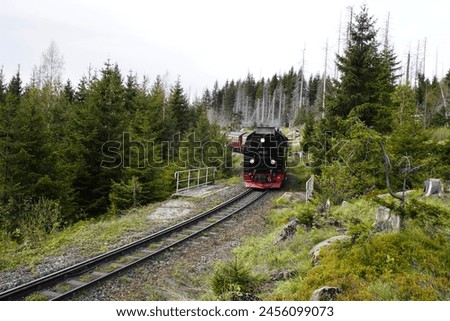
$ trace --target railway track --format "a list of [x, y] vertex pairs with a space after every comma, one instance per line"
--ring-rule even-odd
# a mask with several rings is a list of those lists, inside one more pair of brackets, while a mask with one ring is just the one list
[[0, 300], [22, 300], [31, 295], [38, 299], [45, 300], [64, 300], [85, 289], [114, 276], [119, 273], [131, 268], [138, 264], [148, 260], [208, 230], [246, 208], [264, 196], [269, 191], [258, 191], [249, 189], [227, 201], [203, 213], [134, 242], [85, 261], [0, 293]]

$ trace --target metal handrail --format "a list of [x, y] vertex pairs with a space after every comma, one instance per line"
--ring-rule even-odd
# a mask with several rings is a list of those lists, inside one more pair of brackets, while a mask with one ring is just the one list
[[[174, 172], [174, 176], [176, 180], [176, 193], [187, 190], [197, 187], [207, 185], [214, 182], [215, 176], [217, 169], [216, 167], [206, 167], [202, 168], [198, 168]], [[182, 175], [187, 173], [187, 178], [183, 178]], [[204, 172], [204, 175], [201, 175], [202, 171]], [[188, 186], [184, 186], [186, 182]], [[208, 179], [212, 177], [211, 181]]]

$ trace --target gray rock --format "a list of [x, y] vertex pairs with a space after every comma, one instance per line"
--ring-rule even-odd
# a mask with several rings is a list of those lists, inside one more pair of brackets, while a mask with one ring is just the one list
[[277, 244], [291, 238], [296, 232], [297, 228], [300, 224], [300, 221], [296, 218], [291, 218], [281, 229], [275, 238], [274, 243]]
[[396, 232], [400, 231], [401, 225], [401, 220], [399, 216], [392, 214], [389, 208], [382, 206], [380, 206], [377, 211], [376, 216], [376, 225], [378, 230], [381, 231], [396, 231]]
[[314, 245], [310, 251], [310, 255], [312, 256], [313, 265], [317, 265], [319, 262], [319, 258], [320, 252], [323, 247], [328, 246], [335, 243], [339, 241], [345, 241], [351, 239], [351, 237], [347, 235], [337, 235], [339, 236], [334, 236], [315, 245]]
[[296, 275], [296, 271], [294, 270], [283, 270], [281, 271], [273, 271], [269, 272], [272, 281], [287, 280], [295, 276]]
[[333, 287], [325, 286], [323, 287], [318, 289], [314, 291], [310, 299], [310, 301], [335, 301], [338, 294], [342, 293], [342, 289], [337, 287]]
[[317, 212], [320, 214], [324, 215], [328, 214], [329, 211], [331, 206], [331, 202], [330, 199], [327, 199], [325, 203], [317, 208]]

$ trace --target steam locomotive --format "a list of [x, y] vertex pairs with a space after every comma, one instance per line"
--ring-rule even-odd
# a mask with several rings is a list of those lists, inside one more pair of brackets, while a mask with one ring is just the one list
[[246, 187], [250, 188], [265, 189], [275, 189], [280, 188], [286, 176], [286, 166], [288, 147], [288, 138], [282, 134], [280, 130], [273, 127], [257, 127], [253, 132], [247, 135], [244, 145], [241, 148], [244, 158], [244, 163], [243, 176]]

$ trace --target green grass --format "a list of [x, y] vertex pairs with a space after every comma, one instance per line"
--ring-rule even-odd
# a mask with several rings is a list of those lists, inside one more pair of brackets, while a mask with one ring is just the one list
[[155, 250], [160, 248], [163, 245], [160, 243], [153, 243], [149, 245], [148, 244], [147, 249], [151, 250]]
[[450, 138], [450, 128], [446, 127], [441, 127], [434, 129], [431, 133], [431, 137], [436, 141], [445, 141], [445, 140]]
[[278, 197], [280, 198], [273, 199], [272, 202], [272, 207], [275, 208], [283, 208], [288, 207], [289, 203], [290, 205], [290, 200], [288, 198], [282, 197]]
[[93, 274], [89, 273], [85, 274], [81, 276], [80, 276], [78, 280], [81, 282], [88, 283], [93, 280], [97, 278], [98, 277]]
[[314, 290], [324, 285], [341, 287], [344, 291], [339, 299], [346, 300], [388, 300], [392, 299], [405, 300], [449, 300], [450, 296], [450, 272], [448, 268], [450, 261], [448, 255], [450, 248], [447, 240], [443, 238], [432, 238], [419, 230], [410, 230], [399, 233], [378, 234], [366, 242], [354, 244], [350, 247], [336, 247], [327, 249], [320, 264], [308, 271], [297, 293], [291, 293], [291, 299], [300, 300], [307, 300]]
[[147, 217], [148, 214], [158, 205], [154, 204], [137, 210], [130, 211], [130, 213], [119, 218], [114, 218], [107, 220], [100, 220], [96, 221], [92, 220], [79, 222], [71, 226], [64, 230], [50, 234], [37, 246], [30, 244], [18, 244], [3, 238], [0, 242], [0, 271], [27, 266], [32, 268], [43, 261], [45, 257], [63, 255], [69, 249], [75, 249], [80, 253], [87, 257], [100, 254], [115, 247], [118, 240], [127, 232], [132, 232], [147, 231], [152, 228]]
[[129, 257], [123, 256], [125, 257], [120, 258], [117, 260], [115, 261], [120, 264], [125, 264], [123, 265], [128, 264], [133, 262], [137, 259], [131, 258], [133, 257]]
[[229, 186], [238, 184], [242, 182], [242, 178], [241, 175], [237, 175], [233, 176], [229, 177], [231, 178], [221, 179], [216, 181], [217, 184], [221, 184]]
[[[261, 280], [265, 280], [266, 284], [258, 295], [265, 300], [308, 300], [314, 290], [326, 285], [343, 288], [343, 293], [338, 296], [338, 300], [450, 300], [450, 239], [450, 199], [437, 197], [421, 198], [422, 192], [417, 191], [407, 195], [412, 207], [437, 213], [435, 217], [425, 217], [421, 215], [406, 220], [404, 230], [396, 233], [373, 233], [375, 216], [379, 204], [369, 197], [353, 200], [344, 206], [333, 206], [327, 215], [314, 213], [316, 205], [309, 203], [290, 203], [281, 197], [273, 201], [274, 207], [268, 214], [268, 231], [266, 235], [248, 237], [242, 245], [234, 250], [236, 257]], [[309, 252], [312, 247], [319, 242], [337, 234], [335, 225], [348, 229], [348, 234], [355, 236], [352, 242], [340, 243], [322, 250], [320, 264], [313, 266]], [[292, 217], [303, 218], [306, 212], [312, 214], [314, 221], [312, 228], [298, 227], [295, 237], [275, 245], [274, 240], [281, 226]], [[270, 280], [271, 273], [288, 270], [295, 271], [295, 276], [289, 279], [275, 282]]]
[[[311, 267], [312, 262], [309, 252], [310, 248], [315, 244], [337, 234], [333, 228], [329, 227], [325, 227], [320, 229], [312, 228], [307, 230], [302, 226], [298, 227], [297, 232], [293, 238], [287, 241], [276, 244], [274, 241], [282, 225], [288, 221], [291, 217], [297, 217], [301, 221], [304, 213], [310, 213], [315, 206], [310, 203], [288, 203], [281, 198], [273, 201], [277, 205], [282, 204], [283, 208], [270, 210], [268, 217], [268, 233], [263, 236], [254, 236], [248, 237], [242, 245], [234, 250], [235, 256], [248, 268], [252, 269], [259, 279], [266, 280], [270, 279], [270, 274], [287, 270], [291, 271], [295, 271], [296, 279], [303, 278]], [[272, 299], [273, 294], [278, 299], [277, 293], [282, 293], [288, 288], [294, 289], [298, 288], [298, 284], [282, 281], [275, 285], [273, 293], [261, 293], [261, 296], [266, 299]]]
[[113, 272], [115, 270], [119, 268], [119, 265], [115, 263], [112, 263], [107, 265], [101, 266], [97, 269], [97, 271], [107, 273]]
[[62, 293], [72, 290], [70, 289], [73, 289], [73, 286], [70, 284], [59, 284], [57, 285], [56, 285], [54, 289], [56, 293], [57, 292]]
[[25, 298], [25, 301], [48, 301], [49, 299], [50, 298], [41, 293], [33, 293]]

